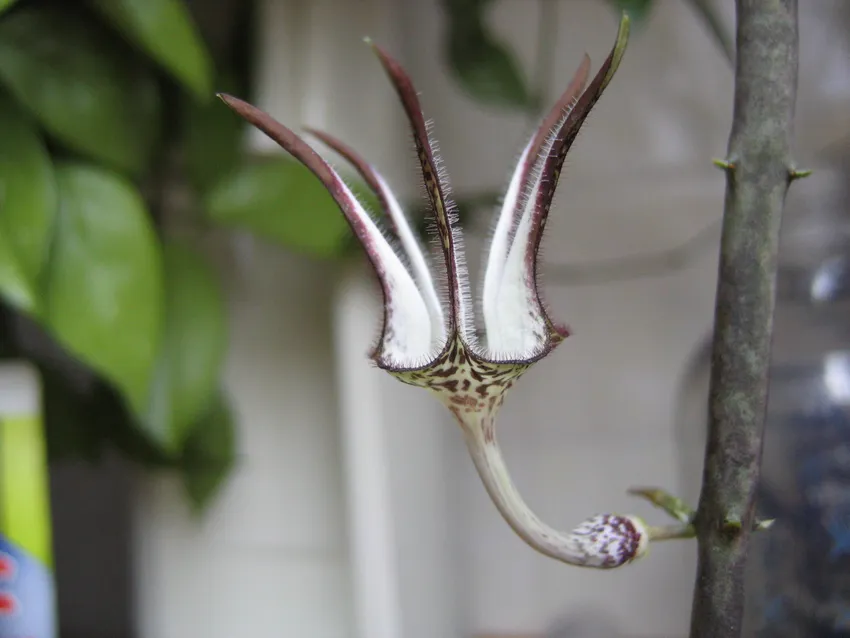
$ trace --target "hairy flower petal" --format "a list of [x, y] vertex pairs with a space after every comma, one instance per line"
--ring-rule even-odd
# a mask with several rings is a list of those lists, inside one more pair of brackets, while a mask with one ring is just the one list
[[373, 356], [379, 365], [386, 368], [413, 367], [423, 364], [433, 356], [431, 320], [425, 300], [408, 270], [375, 223], [336, 171], [296, 134], [259, 109], [237, 98], [222, 94], [220, 98], [235, 112], [262, 131], [316, 175], [334, 199], [363, 247], [379, 279], [384, 297], [384, 322], [383, 333]]
[[[550, 153], [556, 138], [553, 131], [568, 115], [585, 84], [589, 70], [590, 61], [586, 54], [570, 84], [542, 123], [522, 153], [515, 169], [492, 236], [484, 276], [482, 303], [489, 356], [497, 358], [516, 358], [545, 349], [546, 335], [542, 329], [528, 331], [524, 322], [516, 319], [527, 314], [528, 293], [525, 281], [505, 280], [504, 273], [512, 243], [528, 229], [521, 223], [539, 187], [543, 164]], [[545, 325], [543, 316], [527, 317], [529, 322]]]
[[430, 137], [416, 91], [411, 80], [400, 64], [380, 47], [370, 42], [393, 85], [401, 101], [411, 127], [419, 161], [422, 169], [425, 186], [435, 218], [437, 233], [444, 256], [449, 297], [449, 308], [448, 329], [450, 333], [456, 329], [467, 344], [475, 343], [467, 270], [462, 248], [462, 238], [456, 226], [457, 216], [447, 195], [449, 181], [439, 168], [439, 158], [435, 150], [436, 145]]
[[305, 129], [343, 157], [355, 168], [370, 188], [374, 191], [385, 214], [388, 218], [409, 260], [412, 273], [428, 308], [432, 331], [432, 344], [437, 352], [441, 350], [447, 339], [445, 321], [440, 300], [435, 287], [429, 264], [422, 246], [411, 227], [398, 200], [380, 173], [348, 145], [328, 134], [314, 129]]
[[[545, 225], [566, 155], [591, 110], [612, 78], [622, 58], [628, 37], [629, 20], [622, 20], [614, 47], [588, 87], [558, 124], [549, 149], [542, 160], [533, 190], [526, 202], [510, 248], [497, 295], [495, 316], [502, 325], [496, 333], [502, 339], [493, 350], [502, 358], [516, 358], [529, 359], [542, 356], [556, 343], [568, 334], [566, 329], [553, 322], [546, 313], [537, 281], [538, 255]], [[575, 78], [581, 77], [582, 66]]]
[[[615, 74], [624, 53], [628, 38], [629, 20], [622, 20], [615, 45], [593, 79], [564, 119], [554, 137], [554, 143], [542, 166], [538, 188], [524, 215], [528, 215], [530, 221], [524, 241], [515, 241], [510, 251], [518, 250], [517, 262], [522, 264], [524, 280], [531, 282], [536, 295], [536, 306], [542, 310], [542, 302], [537, 281], [538, 260], [542, 236], [566, 156], [588, 116]], [[558, 329], [544, 313], [543, 314], [552, 329]], [[521, 250], [522, 260], [518, 259]], [[510, 262], [513, 255], [509, 255]]]

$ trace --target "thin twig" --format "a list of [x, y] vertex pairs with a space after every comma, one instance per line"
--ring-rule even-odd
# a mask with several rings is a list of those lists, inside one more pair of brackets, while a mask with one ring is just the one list
[[726, 167], [727, 185], [718, 277], [709, 404], [709, 421], [702, 491], [695, 521], [699, 547], [699, 560], [692, 612], [691, 638], [740, 638], [743, 623], [745, 567], [750, 534], [754, 524], [756, 487], [759, 476], [767, 396], [780, 224], [787, 187], [795, 174], [790, 158], [790, 139], [796, 95], [798, 58], [797, 0], [737, 0], [737, 45], [734, 114]]
[[691, 523], [695, 515], [695, 513], [692, 508], [679, 498], [674, 496], [659, 488], [649, 487], [636, 488], [629, 489], [629, 494], [645, 499], [655, 506], [661, 509], [677, 520], [681, 523]]

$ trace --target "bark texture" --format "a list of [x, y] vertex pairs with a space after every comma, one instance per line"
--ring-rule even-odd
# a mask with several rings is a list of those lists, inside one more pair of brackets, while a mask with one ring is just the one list
[[709, 403], [709, 426], [702, 491], [695, 521], [699, 547], [699, 560], [692, 615], [691, 638], [740, 638], [742, 629], [745, 597], [744, 582], [748, 544], [753, 525], [756, 489], [759, 477], [767, 396], [780, 224], [787, 188], [796, 175], [789, 154], [797, 84], [798, 52], [797, 0], [737, 0], [736, 67], [734, 115], [726, 162], [727, 182], [717, 289]]

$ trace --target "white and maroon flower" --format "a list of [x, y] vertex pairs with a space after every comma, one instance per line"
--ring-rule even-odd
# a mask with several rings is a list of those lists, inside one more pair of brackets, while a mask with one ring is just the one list
[[523, 150], [511, 179], [492, 234], [481, 293], [484, 343], [477, 341], [461, 237], [447, 183], [414, 87], [404, 69], [379, 46], [372, 46], [398, 94], [410, 124], [436, 230], [441, 262], [436, 269], [410, 226], [400, 203], [378, 171], [342, 142], [318, 130], [309, 132], [351, 163], [375, 194], [391, 229], [383, 231], [336, 171], [295, 133], [255, 107], [230, 95], [219, 96], [227, 105], [310, 169], [334, 198], [374, 268], [382, 289], [384, 302], [383, 330], [372, 356], [377, 365], [406, 383], [429, 389], [451, 410], [463, 430], [470, 453], [490, 496], [511, 527], [536, 550], [567, 563], [607, 569], [625, 564], [644, 554], [653, 531], [634, 516], [600, 515], [588, 520], [570, 533], [557, 532], [543, 523], [526, 507], [511, 481], [495, 439], [494, 420], [507, 390], [532, 364], [548, 354], [569, 335], [568, 329], [548, 316], [537, 282], [539, 246], [564, 160], [585, 119], [613, 77], [624, 52], [628, 36], [628, 19], [624, 17], [613, 50], [588, 85], [590, 59], [585, 56], [572, 81]]

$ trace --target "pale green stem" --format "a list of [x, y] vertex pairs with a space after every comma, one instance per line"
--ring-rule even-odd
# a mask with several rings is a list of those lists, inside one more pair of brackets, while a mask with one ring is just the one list
[[[650, 541], [689, 539], [697, 536], [692, 522], [693, 510], [682, 501], [657, 488], [639, 488], [630, 490], [631, 494], [646, 499], [678, 520], [677, 524], [666, 526], [647, 526], [640, 517], [630, 515], [602, 514], [586, 520], [571, 532], [558, 531], [541, 520], [525, 502], [510, 476], [495, 435], [493, 414], [474, 411], [466, 412], [454, 411], [462, 430], [469, 453], [488, 494], [503, 518], [519, 537], [538, 552], [565, 563], [582, 567], [613, 568], [632, 562], [646, 553]], [[773, 521], [761, 521], [754, 526], [756, 531], [768, 528]]]
[[545, 523], [528, 507], [513, 482], [493, 433], [493, 424], [490, 415], [463, 413], [461, 426], [470, 455], [488, 494], [507, 523], [528, 545], [542, 554], [571, 565], [601, 568], [612, 568], [628, 563], [645, 553], [650, 536], [644, 523], [636, 516], [603, 515], [588, 519], [571, 532], [557, 531]]

